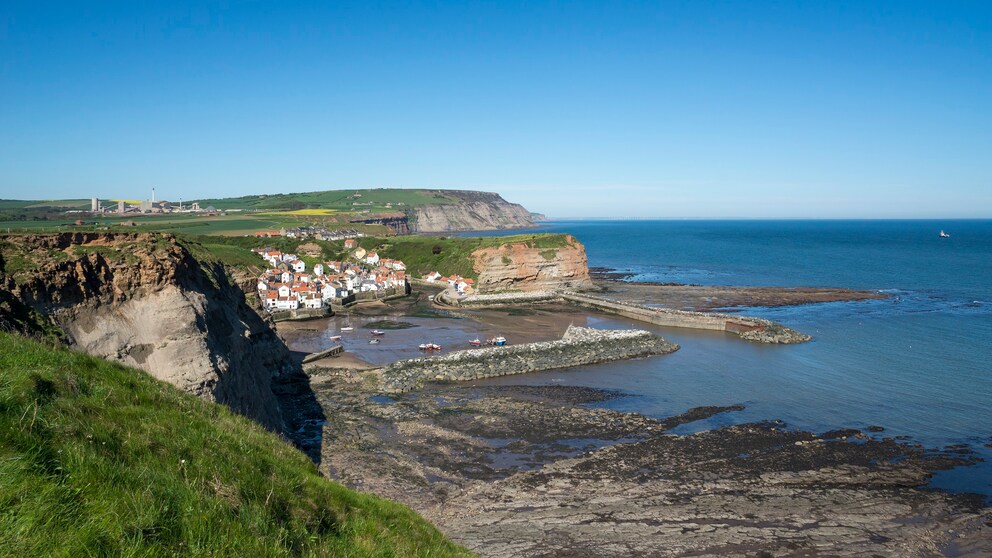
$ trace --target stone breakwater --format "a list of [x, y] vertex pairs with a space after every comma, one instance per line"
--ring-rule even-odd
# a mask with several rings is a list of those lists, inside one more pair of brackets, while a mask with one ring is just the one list
[[580, 306], [662, 326], [671, 327], [725, 331], [735, 334], [744, 340], [768, 344], [794, 344], [811, 340], [811, 336], [801, 333], [769, 320], [749, 316], [702, 312], [695, 312], [652, 307], [569, 291], [507, 292], [475, 295], [459, 298], [451, 296], [447, 291], [438, 296], [438, 302], [466, 307], [483, 308], [520, 304], [535, 304], [557, 302], [567, 302]]
[[806, 342], [812, 339], [809, 335], [801, 333], [769, 320], [753, 317], [714, 313], [694, 312], [651, 307], [572, 292], [562, 292], [558, 295], [564, 300], [581, 306], [595, 309], [663, 326], [724, 331], [736, 334], [741, 338], [750, 341], [769, 344], [790, 344]]
[[468, 381], [492, 377], [563, 368], [670, 353], [678, 349], [677, 345], [644, 330], [600, 330], [570, 326], [561, 340], [500, 347], [491, 347], [453, 352], [445, 355], [399, 361], [382, 369], [382, 387], [386, 392], [403, 392], [422, 386], [425, 381]]

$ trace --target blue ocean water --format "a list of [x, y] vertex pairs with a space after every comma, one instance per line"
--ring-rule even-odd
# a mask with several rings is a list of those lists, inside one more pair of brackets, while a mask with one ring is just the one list
[[[721, 415], [696, 429], [732, 422], [780, 418], [797, 427], [821, 431], [844, 427], [884, 426], [883, 436], [908, 436], [929, 446], [969, 443], [987, 462], [936, 475], [933, 486], [992, 495], [992, 441], [992, 221], [566, 221], [546, 223], [541, 231], [571, 233], [586, 246], [590, 265], [632, 272], [634, 280], [723, 285], [823, 286], [881, 290], [894, 294], [884, 301], [832, 303], [780, 308], [748, 308], [747, 313], [772, 319], [814, 336], [814, 342], [795, 346], [757, 346], [722, 333], [656, 328], [660, 334], [683, 345], [681, 350], [670, 356], [508, 378], [501, 382], [561, 383], [618, 389], [631, 395], [608, 403], [614, 408], [666, 417], [700, 405], [745, 404], [746, 411]], [[952, 235], [948, 240], [937, 237], [942, 228]], [[604, 327], [618, 324], [604, 317]]]

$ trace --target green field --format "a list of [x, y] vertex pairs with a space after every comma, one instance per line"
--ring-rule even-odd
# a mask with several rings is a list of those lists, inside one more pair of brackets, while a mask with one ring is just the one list
[[[200, 214], [157, 214], [122, 217], [108, 215], [93, 217], [87, 215], [73, 216], [58, 215], [45, 220], [0, 220], [0, 232], [52, 232], [72, 230], [101, 230], [107, 227], [111, 230], [150, 231], [211, 235], [243, 236], [266, 230], [278, 230], [284, 227], [297, 227], [305, 225], [324, 225], [331, 229], [339, 228], [356, 229], [369, 234], [382, 234], [389, 231], [385, 226], [347, 222], [346, 216], [338, 219], [333, 216], [262, 213], [234, 213], [225, 215], [207, 216]], [[78, 218], [90, 223], [80, 228], [73, 224]], [[120, 224], [130, 221], [135, 223], [136, 227], [125, 227]]]
[[223, 198], [196, 200], [202, 207], [213, 206], [219, 209], [286, 210], [308, 209], [330, 209], [342, 211], [358, 211], [368, 209], [374, 211], [400, 211], [413, 206], [423, 205], [457, 203], [456, 199], [437, 193], [425, 190], [395, 189], [384, 189], [337, 190], [297, 193], [246, 196], [234, 198]]
[[0, 332], [0, 497], [0, 556], [328, 556], [437, 557], [470, 555], [405, 506], [349, 490], [321, 476], [312, 462], [274, 434], [218, 405], [179, 391], [141, 371]]

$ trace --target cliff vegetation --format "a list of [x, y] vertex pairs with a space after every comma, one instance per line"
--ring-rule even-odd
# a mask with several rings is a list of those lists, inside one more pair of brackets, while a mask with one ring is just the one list
[[312, 462], [278, 437], [222, 406], [186, 394], [137, 370], [0, 332], [0, 480], [0, 556], [36, 556], [464, 556], [469, 554], [446, 540], [435, 528], [404, 506], [347, 489], [320, 476]]

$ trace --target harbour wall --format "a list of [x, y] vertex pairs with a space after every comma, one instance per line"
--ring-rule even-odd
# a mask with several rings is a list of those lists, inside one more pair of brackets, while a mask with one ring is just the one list
[[724, 331], [735, 334], [745, 340], [770, 344], [789, 344], [809, 341], [811, 337], [772, 321], [754, 317], [714, 313], [694, 312], [650, 307], [572, 292], [560, 292], [559, 297], [563, 300], [581, 306], [623, 316], [629, 318], [654, 324], [659, 326]]
[[485, 308], [521, 304], [535, 304], [557, 302], [567, 302], [575, 305], [661, 326], [705, 330], [724, 331], [735, 334], [745, 340], [769, 344], [789, 344], [810, 341], [811, 337], [772, 321], [748, 316], [701, 312], [694, 312], [652, 307], [614, 300], [598, 296], [570, 291], [510, 292], [481, 294], [461, 297], [454, 295], [448, 290], [435, 297], [439, 303], [469, 308]]
[[641, 330], [601, 330], [570, 326], [561, 340], [500, 347], [491, 347], [453, 352], [444, 355], [399, 361], [382, 369], [382, 383], [384, 391], [391, 392], [407, 391], [422, 386], [425, 381], [464, 381], [562, 368], [671, 353], [680, 347], [650, 332]]

